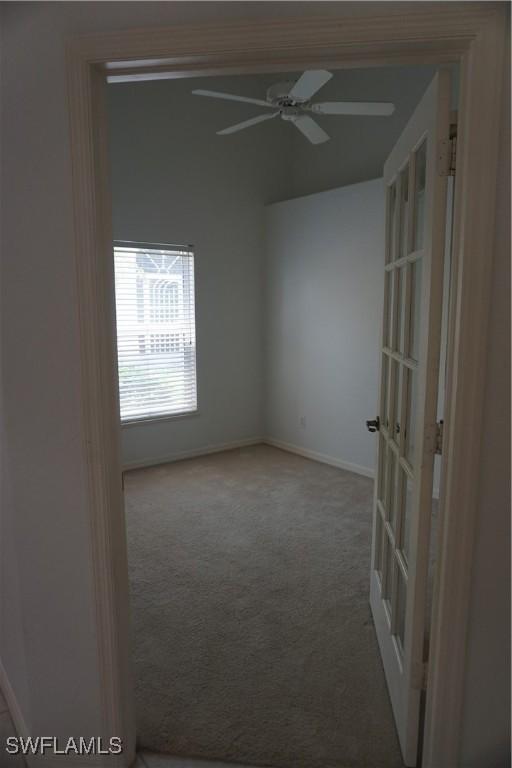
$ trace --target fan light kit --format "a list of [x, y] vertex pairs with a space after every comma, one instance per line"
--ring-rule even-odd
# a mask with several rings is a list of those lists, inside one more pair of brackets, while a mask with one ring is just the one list
[[306, 70], [296, 82], [284, 82], [275, 84], [268, 89], [265, 100], [201, 89], [191, 92], [196, 95], [248, 103], [272, 109], [272, 113], [262, 114], [217, 132], [220, 135], [228, 135], [279, 116], [284, 120], [292, 122], [312, 144], [320, 144], [329, 140], [329, 136], [309, 114], [321, 115], [388, 116], [394, 112], [394, 104], [387, 102], [363, 102], [341, 101], [311, 103], [310, 98], [327, 83], [333, 75], [325, 70]]

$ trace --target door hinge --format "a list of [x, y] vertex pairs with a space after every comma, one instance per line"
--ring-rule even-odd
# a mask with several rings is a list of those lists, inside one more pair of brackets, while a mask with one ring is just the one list
[[455, 176], [456, 170], [456, 165], [457, 143], [457, 134], [455, 133], [450, 140], [451, 147], [450, 160], [448, 175]]
[[455, 176], [456, 168], [457, 131], [453, 132], [450, 132], [450, 139], [439, 141], [438, 154], [438, 172], [440, 176]]
[[435, 454], [442, 454], [443, 446], [443, 439], [444, 423], [441, 419], [436, 425]]

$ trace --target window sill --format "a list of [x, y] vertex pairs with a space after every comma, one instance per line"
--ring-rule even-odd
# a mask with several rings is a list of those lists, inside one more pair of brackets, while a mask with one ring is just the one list
[[166, 421], [174, 421], [199, 416], [201, 412], [197, 409], [195, 410], [166, 415], [145, 417], [129, 419], [121, 422], [121, 429], [149, 424], [159, 423]]

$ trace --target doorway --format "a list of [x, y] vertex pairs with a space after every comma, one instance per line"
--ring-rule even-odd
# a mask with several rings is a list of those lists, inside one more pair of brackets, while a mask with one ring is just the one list
[[[87, 117], [84, 123], [83, 116], [77, 108], [79, 104], [83, 104], [79, 100], [75, 100], [72, 105], [73, 123], [74, 128], [73, 133], [74, 138], [77, 143], [77, 146], [82, 146], [82, 140], [84, 133], [90, 129], [89, 117]], [[110, 711], [114, 719], [120, 717], [122, 721], [126, 714], [127, 713], [123, 713], [115, 703], [118, 699], [116, 689], [118, 693], [120, 684], [119, 677], [117, 684], [115, 681], [116, 679], [115, 674], [113, 680], [114, 686], [107, 686], [105, 690], [105, 694], [112, 707]], [[89, 59], [83, 58], [84, 54], [84, 49], [76, 55], [75, 63], [77, 64], [73, 76], [77, 76], [79, 81], [83, 83], [88, 80], [86, 79], [92, 76], [88, 66], [84, 66], [84, 62]], [[496, 51], [496, 55], [499, 59], [499, 49], [497, 52], [494, 44], [496, 41], [496, 27], [491, 25], [485, 28], [487, 31], [485, 36], [479, 38], [483, 49], [487, 51], [491, 50]], [[85, 177], [90, 178], [86, 176], [92, 166], [87, 165], [77, 167], [76, 184], [76, 192], [79, 197], [82, 189], [82, 183]], [[467, 39], [469, 41], [463, 44], [461, 43], [462, 47], [470, 48], [478, 63], [474, 64], [476, 71], [484, 71], [486, 66], [483, 60], [478, 58], [480, 49], [471, 48], [471, 42], [472, 38], [471, 33]], [[471, 185], [461, 187], [464, 194], [462, 196], [458, 196], [459, 203], [461, 210], [465, 210], [469, 203], [473, 189]], [[97, 561], [100, 571], [103, 567], [101, 558], [103, 558], [105, 554], [106, 556], [105, 541], [101, 536], [95, 540], [96, 542], [94, 551], [97, 553], [102, 553], [100, 559]], [[99, 593], [99, 598], [98, 610], [100, 610], [100, 616], [104, 615], [108, 625], [108, 617], [109, 613], [108, 606], [108, 601], [104, 604], [101, 590]], [[488, 94], [485, 89], [481, 88], [479, 94], [482, 98], [465, 101], [464, 103], [475, 104], [478, 100], [479, 108], [480, 110], [482, 107], [482, 103], [484, 103]], [[110, 467], [112, 467], [112, 452], [116, 453], [107, 439], [107, 443], [103, 443], [102, 451], [105, 456], [110, 455]], [[463, 80], [465, 91], [473, 89], [478, 90], [480, 81], [477, 79], [472, 81], [471, 86], [468, 80]], [[457, 476], [454, 473], [457, 462], [453, 459], [449, 463], [451, 481], [448, 493], [452, 493], [451, 489], [453, 484], [453, 477]], [[408, 33], [403, 32], [402, 34], [405, 35], [404, 39], [407, 38], [407, 34], [411, 33], [411, 30], [415, 28], [415, 21], [413, 18], [406, 20], [404, 28], [404, 19], [402, 19], [402, 29], [404, 30], [408, 23], [410, 25]], [[98, 349], [103, 351], [100, 353], [105, 356], [105, 365], [108, 360], [111, 353], [108, 349], [108, 344], [100, 344]], [[83, 210], [87, 212], [87, 216], [95, 217], [96, 213], [94, 213], [87, 200], [81, 199], [85, 206]], [[443, 616], [443, 623], [442, 621], [443, 633], [438, 638], [438, 642], [440, 642], [442, 647], [446, 629], [446, 622], [449, 618], [447, 616]], [[86, 238], [83, 242], [83, 248], [85, 249], [84, 264], [89, 263], [87, 260], [91, 252], [87, 250], [90, 241]], [[87, 326], [83, 326], [87, 329], [86, 335], [91, 339], [94, 338], [96, 325], [95, 325], [94, 321], [89, 329]], [[430, 727], [435, 731], [435, 723], [441, 709], [441, 704], [439, 703], [435, 711], [435, 718], [432, 714], [432, 723]], [[473, 222], [472, 224], [475, 230], [476, 240], [482, 236], [483, 230], [479, 230], [479, 222]], [[466, 560], [458, 558], [456, 560], [458, 569], [462, 571], [464, 567], [467, 567], [467, 557]], [[471, 111], [470, 109], [467, 114], [464, 112], [464, 118], [466, 122], [469, 121], [468, 125], [472, 125], [471, 120], [473, 119]], [[98, 356], [99, 352], [93, 352], [91, 347], [87, 347], [88, 351], [86, 355], [90, 355], [91, 359]], [[87, 286], [87, 279], [85, 272], [81, 274], [82, 286]], [[86, 376], [89, 376], [93, 369], [89, 365], [85, 365]], [[354, 34], [354, 30], [350, 29], [346, 34], [346, 39], [350, 40], [352, 35]], [[466, 133], [465, 136], [467, 141], [473, 141], [473, 133]], [[456, 342], [456, 346], [458, 349], [458, 345], [462, 344], [465, 338], [465, 333], [463, 338], [458, 338]], [[446, 19], [443, 19], [443, 28], [444, 39], [446, 39]], [[106, 425], [100, 429], [100, 434], [108, 435], [108, 428], [105, 432]], [[119, 565], [123, 566], [123, 559], [122, 556], [117, 560], [117, 564], [116, 569]], [[440, 679], [432, 681], [435, 683], [435, 690], [437, 691], [439, 687]], [[486, 201], [490, 204], [492, 203], [492, 194], [489, 194], [489, 197], [485, 197]], [[100, 54], [98, 59], [98, 54], [96, 51], [95, 56], [95, 60], [105, 60], [100, 57], [105, 54]], [[451, 435], [451, 440], [456, 439], [457, 433], [452, 430]], [[92, 487], [96, 491], [99, 487], [96, 482], [96, 480], [94, 480]], [[476, 20], [475, 18], [474, 23], [475, 27], [482, 23], [481, 20]], [[475, 243], [475, 240], [471, 240], [471, 238], [465, 238], [465, 242], [469, 243], [470, 242]], [[456, 29], [458, 22], [456, 19], [451, 22]], [[411, 49], [411, 38], [409, 37], [409, 43], [404, 46], [409, 45], [409, 52]], [[466, 373], [469, 359], [465, 357]], [[434, 669], [434, 677], [438, 672], [438, 665]], [[382, 36], [382, 30], [379, 25], [378, 34]], [[365, 19], [365, 28], [368, 32], [368, 23]], [[113, 669], [117, 668], [118, 659], [114, 664]], [[464, 59], [465, 53], [462, 60], [466, 62], [463, 66], [466, 66], [468, 60]], [[104, 243], [105, 247], [110, 238], [107, 238]], [[103, 510], [103, 506], [100, 504], [98, 508], [99, 510]], [[460, 303], [457, 302], [458, 312], [460, 309]], [[446, 673], [444, 676], [443, 683], [446, 683]], [[319, 34], [318, 28], [315, 29], [315, 34]], [[468, 156], [476, 157], [477, 153], [473, 155], [469, 154]], [[454, 513], [450, 506], [450, 514], [454, 514]], [[441, 649], [437, 649], [437, 654], [439, 655]], [[432, 730], [429, 737], [432, 741]], [[441, 587], [441, 593], [443, 589], [444, 580]], [[85, 316], [89, 322], [89, 319], [86, 312]], [[417, 43], [417, 39], [416, 37], [414, 44], [415, 46]], [[468, 218], [463, 220], [468, 223], [469, 219]], [[464, 254], [467, 259], [467, 253], [465, 250]], [[115, 586], [110, 582], [110, 587], [108, 588]], [[481, 187], [479, 191], [479, 197], [481, 194]], [[467, 478], [467, 465], [466, 467], [466, 480]], [[327, 31], [326, 31], [324, 36], [328, 36]], [[124, 50], [128, 51], [128, 45]], [[101, 338], [101, 334], [99, 334], [97, 338]], [[434, 37], [429, 39], [435, 40], [435, 34]], [[463, 34], [461, 40], [465, 39]], [[437, 50], [439, 53], [439, 46], [437, 46]], [[457, 218], [459, 225], [461, 221]], [[110, 395], [109, 394], [106, 400], [107, 402]], [[91, 411], [91, 417], [94, 412], [95, 411]], [[447, 48], [451, 47], [447, 43]], [[482, 70], [477, 70], [479, 66]], [[473, 321], [475, 318], [475, 313], [473, 316]], [[108, 409], [104, 412], [108, 414]], [[441, 603], [441, 613], [442, 611], [442, 601]], [[122, 614], [122, 606], [120, 606], [121, 612]], [[81, 220], [83, 221], [85, 213]], [[477, 304], [471, 306], [478, 306], [478, 302]], [[467, 327], [465, 326], [465, 331], [467, 331]], [[472, 339], [472, 343], [474, 347], [474, 342]], [[109, 631], [113, 630], [111, 626]], [[91, 54], [87, 53], [87, 57]], [[131, 58], [129, 54], [127, 58]], [[489, 66], [489, 62], [487, 62], [487, 66]], [[488, 78], [485, 82], [489, 82]], [[469, 162], [467, 158], [465, 162]], [[460, 396], [460, 388], [458, 391]], [[93, 441], [94, 445], [97, 441]], [[378, 29], [375, 26], [375, 31]], [[279, 32], [276, 36], [279, 37]], [[79, 114], [82, 119], [79, 119]], [[465, 298], [467, 299], [467, 297], [464, 293]], [[106, 627], [106, 624], [101, 625]], [[123, 654], [122, 655], [118, 658], [122, 658]], [[428, 38], [427, 34], [425, 39]], [[107, 419], [107, 425], [109, 423]], [[105, 610], [102, 614], [101, 612]], [[446, 672], [446, 667], [444, 671]]]
[[122, 444], [125, 469], [125, 492], [135, 654], [135, 683], [139, 744], [150, 751], [271, 765], [342, 763], [393, 766], [400, 756], [368, 604], [368, 582], [375, 441], [363, 424], [377, 404], [379, 328], [382, 314], [385, 191], [381, 176], [384, 163], [436, 71], [432, 67], [336, 70], [321, 88], [321, 99], [364, 99], [393, 106], [393, 115], [331, 116], [322, 118], [331, 140], [319, 148], [285, 122], [256, 125], [238, 136], [218, 135], [226, 123], [246, 118], [248, 106], [200, 100], [201, 93], [261, 95], [272, 91], [274, 81], [299, 82], [300, 72], [110, 85], [108, 89]]

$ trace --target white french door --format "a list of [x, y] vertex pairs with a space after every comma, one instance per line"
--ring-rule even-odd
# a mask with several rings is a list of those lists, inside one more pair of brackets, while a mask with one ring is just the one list
[[448, 71], [438, 71], [387, 160], [384, 169], [386, 197], [386, 240], [384, 273], [385, 287], [381, 357], [380, 410], [378, 421], [368, 423], [370, 430], [378, 432], [378, 460], [375, 486], [370, 601], [403, 757], [406, 766], [415, 766], [417, 759], [421, 693], [425, 673], [424, 640], [434, 457], [437, 431], [436, 417], [441, 329], [447, 176], [449, 164], [450, 78]]

